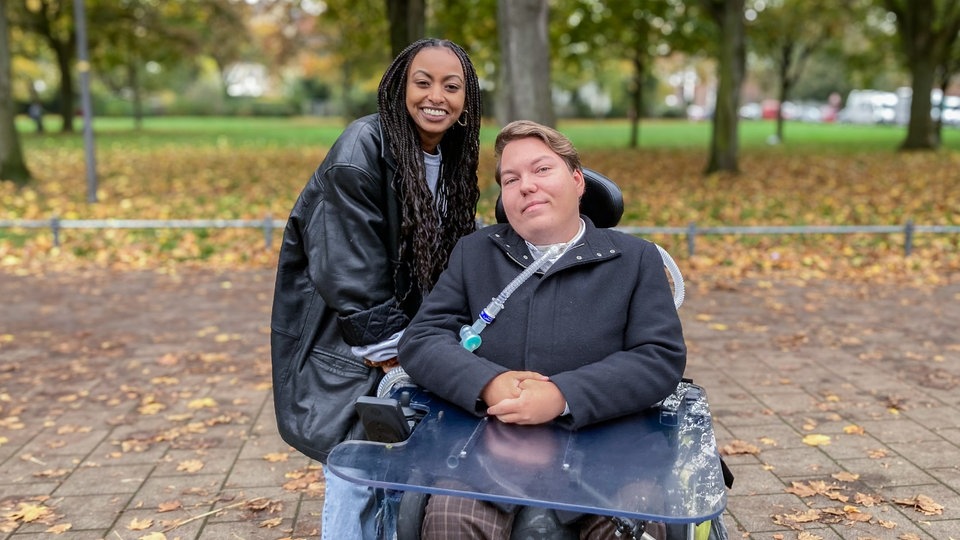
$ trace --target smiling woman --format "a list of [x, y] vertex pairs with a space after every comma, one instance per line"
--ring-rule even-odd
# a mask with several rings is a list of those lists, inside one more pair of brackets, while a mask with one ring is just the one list
[[[456, 240], [475, 229], [475, 215], [479, 194], [477, 175], [481, 110], [478, 76], [464, 51], [450, 41], [432, 39], [417, 41], [398, 55], [384, 74], [378, 92], [378, 113], [356, 120], [343, 131], [300, 194], [289, 217], [279, 258], [271, 323], [274, 393], [279, 431], [284, 440], [308, 456], [323, 462], [335, 444], [363, 433], [353, 406], [358, 397], [373, 394], [386, 369], [396, 364], [397, 342], [441, 271]], [[379, 528], [393, 526], [378, 515], [385, 502], [383, 493], [326, 474], [326, 494], [322, 522], [322, 539], [375, 538]]]
[[438, 145], [447, 130], [456, 122], [466, 125], [461, 116], [464, 112], [465, 94], [463, 69], [458, 58], [449, 50], [442, 48], [431, 48], [421, 51], [412, 61], [406, 89], [406, 108], [417, 128], [424, 152], [436, 155]]

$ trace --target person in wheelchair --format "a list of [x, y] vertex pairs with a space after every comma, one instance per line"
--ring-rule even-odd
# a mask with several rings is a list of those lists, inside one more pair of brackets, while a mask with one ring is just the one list
[[[526, 120], [505, 125], [496, 139], [497, 176], [506, 223], [492, 225], [462, 238], [452, 251], [448, 265], [400, 340], [398, 359], [413, 382], [472, 413], [505, 423], [533, 426], [552, 422], [571, 430], [643, 411], [668, 396], [680, 383], [686, 363], [686, 347], [662, 257], [652, 242], [597, 225], [579, 210], [586, 183], [579, 156], [569, 139], [554, 129]], [[420, 534], [427, 539], [468, 538], [509, 538], [519, 508], [444, 495], [430, 496]], [[564, 516], [581, 538], [618, 538], [616, 524], [605, 516]], [[492, 311], [493, 299], [524, 270], [539, 265], [539, 269], [509, 293], [509, 298]], [[483, 324], [477, 325], [473, 344], [468, 347], [463, 332], [482, 313]], [[663, 524], [648, 524], [647, 533], [653, 537], [663, 537]]]

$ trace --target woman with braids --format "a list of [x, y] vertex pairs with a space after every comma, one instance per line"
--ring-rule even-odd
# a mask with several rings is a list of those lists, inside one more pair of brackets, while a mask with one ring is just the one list
[[[354, 121], [341, 134], [298, 197], [287, 224], [279, 257], [271, 320], [271, 347], [274, 397], [279, 432], [284, 440], [302, 453], [321, 462], [338, 442], [362, 437], [363, 431], [353, 407], [357, 396], [374, 394], [384, 372], [396, 365], [397, 344], [425, 294], [434, 286], [457, 239], [475, 230], [475, 214], [479, 193], [477, 174], [481, 104], [478, 79], [472, 63], [462, 48], [448, 40], [428, 39], [415, 42], [397, 56], [383, 75], [378, 92], [378, 113]], [[321, 537], [339, 540], [376, 538], [385, 520], [377, 518], [384, 493], [349, 483], [327, 472]]]

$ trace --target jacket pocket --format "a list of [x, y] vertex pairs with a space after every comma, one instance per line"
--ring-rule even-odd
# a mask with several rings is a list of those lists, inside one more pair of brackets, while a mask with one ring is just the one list
[[362, 427], [354, 407], [357, 398], [374, 392], [380, 379], [382, 372], [366, 366], [360, 360], [331, 354], [317, 347], [309, 351], [305, 362], [286, 377], [281, 388], [275, 389], [275, 399], [279, 431], [284, 440], [311, 458], [324, 462], [331, 449], [344, 440], [362, 437]]

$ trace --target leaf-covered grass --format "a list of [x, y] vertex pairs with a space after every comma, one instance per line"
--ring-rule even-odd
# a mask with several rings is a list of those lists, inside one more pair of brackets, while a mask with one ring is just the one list
[[[683, 121], [641, 123], [641, 149], [625, 149], [629, 126], [624, 122], [571, 121], [560, 124], [581, 150], [585, 164], [608, 175], [623, 187], [626, 209], [622, 225], [684, 227], [794, 225], [903, 225], [908, 219], [919, 225], [960, 225], [960, 188], [957, 183], [959, 132], [945, 129], [945, 148], [935, 153], [896, 153], [903, 128], [788, 123], [786, 145], [768, 146], [765, 139], [773, 130], [772, 122], [742, 122], [739, 175], [703, 176], [710, 125]], [[18, 192], [9, 182], [0, 183], [0, 219], [110, 219], [285, 219], [299, 191], [343, 126], [338, 120], [219, 118], [179, 119], [151, 118], [136, 132], [130, 119], [101, 119], [96, 122], [98, 204], [87, 204], [82, 134], [39, 136], [25, 131], [23, 139], [28, 165], [36, 177], [34, 184]], [[805, 279], [831, 275], [852, 279], [891, 280], [931, 283], [956, 278], [960, 265], [958, 234], [917, 234], [911, 257], [903, 256], [904, 235], [856, 235], [698, 236], [694, 257], [688, 256], [686, 237], [661, 235], [651, 238], [669, 249], [689, 278], [707, 280], [783, 275]], [[0, 268], [18, 272], [100, 265], [128, 268], [168, 267], [185, 264], [217, 267], [274, 265], [281, 234], [277, 230], [268, 249], [260, 229], [140, 230], [62, 230], [58, 249], [50, 229], [0, 229]], [[492, 141], [497, 129], [485, 126], [482, 140], [480, 217], [490, 222], [497, 188], [493, 181]]]

